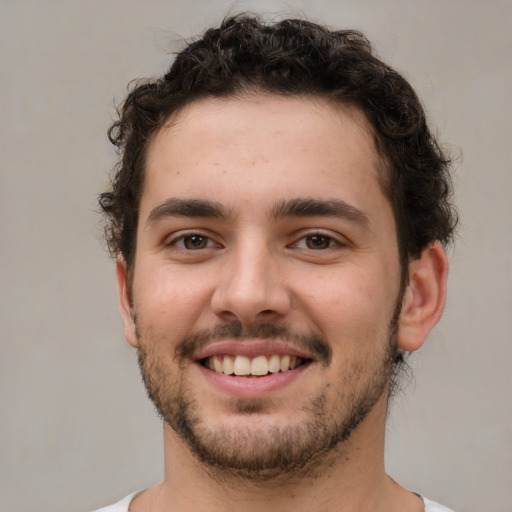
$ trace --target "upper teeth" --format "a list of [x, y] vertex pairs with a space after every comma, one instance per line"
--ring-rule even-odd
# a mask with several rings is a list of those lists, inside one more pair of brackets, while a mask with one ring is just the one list
[[275, 354], [270, 356], [261, 355], [251, 358], [241, 355], [233, 356], [229, 355], [219, 356], [214, 356], [206, 359], [205, 366], [214, 372], [227, 374], [263, 376], [269, 373], [276, 373], [280, 371], [284, 372], [295, 368], [300, 364], [301, 359], [295, 356]]

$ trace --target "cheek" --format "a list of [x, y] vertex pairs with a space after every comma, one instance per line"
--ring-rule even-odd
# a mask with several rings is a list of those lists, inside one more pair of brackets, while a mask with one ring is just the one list
[[295, 294], [300, 304], [299, 308], [304, 308], [306, 313], [328, 337], [341, 340], [348, 340], [356, 338], [362, 340], [384, 332], [389, 322], [394, 306], [397, 285], [386, 278], [382, 271], [353, 267], [340, 270], [336, 272], [332, 270], [324, 275], [310, 273], [311, 279], [304, 281], [300, 291], [297, 287]]
[[135, 309], [141, 325], [148, 326], [153, 333], [165, 338], [180, 339], [189, 334], [201, 316], [208, 308], [209, 299], [211, 292], [205, 280], [198, 276], [191, 276], [190, 273], [158, 271], [153, 268], [150, 276], [141, 274], [135, 277], [134, 288]]
[[315, 269], [303, 274], [297, 274], [293, 280], [296, 284], [296, 295], [307, 298], [308, 302], [320, 305], [329, 308], [338, 308], [353, 307], [359, 305], [363, 306], [383, 298], [378, 296], [382, 285], [382, 276], [378, 279], [375, 272], [352, 266], [351, 268], [325, 268]]

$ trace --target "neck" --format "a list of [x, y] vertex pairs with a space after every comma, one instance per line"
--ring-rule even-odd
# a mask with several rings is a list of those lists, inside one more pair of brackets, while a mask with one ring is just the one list
[[270, 512], [286, 510], [297, 512], [315, 511], [330, 512], [376, 512], [388, 510], [401, 511], [423, 511], [420, 499], [399, 486], [386, 475], [384, 468], [384, 438], [386, 407], [386, 400], [383, 396], [369, 415], [359, 426], [350, 438], [331, 451], [322, 461], [318, 461], [302, 474], [282, 474], [272, 478], [249, 478], [206, 466], [193, 455], [190, 450], [170, 427], [164, 426], [165, 474], [163, 482], [143, 493], [134, 500], [130, 512], [183, 512], [193, 510], [197, 512], [233, 512], [242, 509], [246, 512]]

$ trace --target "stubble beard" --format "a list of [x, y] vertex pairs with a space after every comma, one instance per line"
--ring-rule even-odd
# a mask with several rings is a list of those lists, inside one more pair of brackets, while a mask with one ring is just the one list
[[[368, 359], [362, 358], [352, 362], [341, 377], [341, 383], [327, 383], [324, 389], [300, 409], [300, 420], [293, 423], [260, 423], [261, 416], [275, 409], [272, 399], [232, 399], [229, 405], [234, 414], [239, 414], [241, 419], [239, 425], [209, 427], [205, 425], [201, 416], [201, 408], [186, 381], [173, 374], [162, 360], [152, 349], [151, 340], [145, 340], [143, 333], [138, 331], [139, 342], [138, 357], [140, 369], [147, 392], [164, 422], [176, 432], [202, 464], [204, 469], [213, 477], [250, 479], [254, 482], [275, 479], [279, 480], [315, 476], [318, 467], [327, 462], [334, 455], [343, 457], [342, 447], [388, 389], [397, 352], [397, 332], [401, 301], [401, 296], [388, 327], [387, 338], [381, 345], [382, 351], [369, 366]], [[255, 337], [263, 331], [281, 333], [283, 338], [297, 338], [281, 328], [266, 324], [254, 332], [242, 332], [241, 327], [230, 325], [224, 327], [224, 331], [246, 337], [251, 334]], [[328, 341], [313, 333], [299, 336], [305, 344], [318, 345], [320, 352], [324, 350], [324, 366], [330, 364], [330, 349]], [[191, 350], [195, 340], [203, 342], [212, 337], [203, 334], [197, 337], [192, 336], [183, 342], [177, 352], [177, 358], [183, 360], [185, 345]], [[327, 403], [328, 388], [336, 385], [339, 389], [334, 403]]]

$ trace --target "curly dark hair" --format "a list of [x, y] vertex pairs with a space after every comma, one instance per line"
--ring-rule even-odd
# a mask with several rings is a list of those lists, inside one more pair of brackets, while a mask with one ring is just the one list
[[376, 57], [368, 40], [360, 32], [349, 30], [333, 31], [314, 23], [297, 19], [266, 23], [257, 17], [242, 15], [226, 18], [219, 27], [207, 30], [201, 38], [191, 43], [177, 55], [169, 71], [161, 78], [137, 82], [118, 111], [119, 118], [109, 129], [109, 138], [118, 150], [120, 160], [113, 172], [111, 190], [100, 195], [99, 202], [106, 218], [105, 235], [112, 255], [122, 254], [130, 270], [134, 260], [139, 205], [144, 179], [145, 158], [149, 143], [166, 121], [190, 103], [203, 98], [235, 96], [257, 92], [281, 95], [320, 97], [355, 106], [363, 111], [373, 128], [376, 147], [385, 168], [381, 182], [395, 214], [401, 263], [406, 272], [407, 262], [412, 258], [417, 258], [430, 243], [437, 240], [446, 245], [451, 241], [457, 220], [456, 212], [450, 202], [451, 194], [450, 159], [442, 152], [427, 125], [424, 111], [412, 87], [402, 76]]

